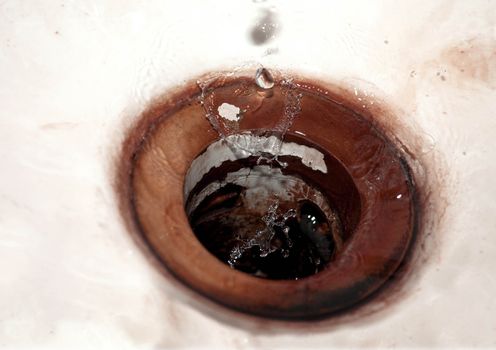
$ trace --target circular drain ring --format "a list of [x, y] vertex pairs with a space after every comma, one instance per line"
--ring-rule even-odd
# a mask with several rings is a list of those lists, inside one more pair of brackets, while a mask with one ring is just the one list
[[[340, 254], [326, 269], [314, 275], [298, 280], [273, 280], [261, 279], [230, 268], [210, 254], [200, 243], [191, 229], [184, 208], [184, 180], [191, 162], [210, 144], [218, 138], [205, 117], [203, 109], [197, 101], [198, 90], [190, 89], [145, 113], [144, 120], [148, 121], [147, 129], [136, 141], [131, 164], [130, 191], [131, 205], [144, 239], [165, 266], [180, 280], [198, 292], [228, 307], [249, 313], [267, 317], [299, 319], [320, 317], [350, 307], [370, 295], [385, 283], [397, 269], [406, 254], [415, 232], [415, 191], [408, 166], [397, 149], [372, 124], [342, 103], [336, 103], [340, 98], [318, 88], [318, 93], [307, 84], [303, 84], [302, 111], [289, 131], [297, 130], [341, 161], [352, 177], [361, 197], [361, 214], [359, 223]], [[266, 105], [267, 114], [272, 108]]]

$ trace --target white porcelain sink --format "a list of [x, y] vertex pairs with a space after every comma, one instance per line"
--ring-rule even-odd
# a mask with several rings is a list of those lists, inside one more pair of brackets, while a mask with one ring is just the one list
[[[496, 2], [492, 1], [313, 1], [216, 1], [99, 1], [4, 1], [0, 3], [0, 225], [0, 348], [121, 348], [228, 348], [439, 347], [496, 347], [496, 279], [493, 272], [496, 265], [496, 146]], [[113, 186], [115, 161], [125, 131], [151, 98], [204, 72], [242, 65], [248, 62], [260, 62], [266, 66], [292, 70], [370, 92], [396, 109], [405, 124], [412, 125], [439, 160], [429, 171], [440, 174], [446, 208], [432, 239], [434, 247], [422, 271], [395, 302], [368, 316], [342, 322], [284, 327], [268, 321], [247, 319], [207, 302], [157, 270], [127, 232], [119, 212]], [[265, 43], [254, 43], [250, 35], [269, 13], [274, 24]]]

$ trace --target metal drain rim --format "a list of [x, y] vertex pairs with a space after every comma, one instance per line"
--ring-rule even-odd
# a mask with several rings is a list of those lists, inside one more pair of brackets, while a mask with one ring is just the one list
[[[407, 204], [410, 215], [405, 225], [406, 229], [399, 233], [395, 239], [399, 246], [390, 245], [390, 257], [384, 267], [389, 273], [380, 276], [353, 274], [344, 278], [341, 270], [341, 284], [331, 282], [336, 273], [335, 268], [298, 281], [260, 281], [255, 278], [228, 268], [205, 253], [205, 249], [192, 239], [194, 234], [189, 227], [183, 207], [183, 198], [179, 191], [172, 191], [169, 195], [179, 201], [169, 203], [168, 214], [176, 219], [168, 226], [158, 234], [150, 235], [150, 230], [140, 214], [143, 209], [137, 198], [137, 172], [144, 153], [153, 151], [154, 146], [151, 140], [167, 123], [184, 131], [188, 114], [191, 122], [195, 118], [195, 131], [205, 135], [202, 143], [197, 145], [195, 149], [191, 148], [191, 142], [188, 142], [189, 154], [161, 154], [161, 158], [166, 160], [173, 183], [168, 183], [169, 189], [182, 188], [182, 182], [190, 161], [210, 143], [215, 141], [216, 134], [209, 132], [210, 127], [199, 111], [195, 114], [194, 100], [196, 92], [193, 90], [182, 93], [182, 103], [166, 104], [159, 110], [155, 110], [155, 121], [160, 120], [147, 131], [152, 130], [135, 149], [132, 166], [131, 185], [131, 204], [144, 239], [160, 260], [176, 277], [200, 293], [231, 308], [257, 315], [279, 318], [310, 318], [323, 316], [353, 305], [378, 289], [396, 269], [401, 262], [415, 233], [416, 212], [414, 183], [407, 164], [397, 149], [381, 133], [377, 134], [390, 149], [392, 157], [399, 164], [405, 181], [403, 202]], [[356, 247], [352, 247], [348, 253], [343, 255], [341, 264], [352, 266], [365, 254], [357, 254]], [[200, 262], [195, 267], [187, 263], [192, 260], [180, 256], [186, 252]], [[182, 149], [180, 140], [170, 133], [169, 137], [175, 140], [176, 149]], [[155, 148], [155, 152], [164, 152], [168, 149]], [[177, 114], [186, 111], [180, 119]], [[360, 236], [360, 226], [356, 234]], [[247, 295], [246, 291], [251, 291], [252, 295]]]

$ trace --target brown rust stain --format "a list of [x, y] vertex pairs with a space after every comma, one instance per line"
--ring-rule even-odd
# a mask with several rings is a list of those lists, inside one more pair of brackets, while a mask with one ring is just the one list
[[440, 55], [440, 60], [446, 64], [452, 69], [452, 73], [466, 81], [468, 80], [482, 82], [492, 88], [496, 87], [496, 39], [489, 39], [483, 40], [474, 38], [460, 43], [457, 45], [443, 50]]
[[432, 58], [426, 61], [417, 68], [425, 78], [433, 78], [437, 79], [442, 83], [448, 83], [452, 86], [463, 89], [469, 89], [479, 87], [487, 87], [492, 89], [496, 88], [496, 39], [490, 38], [471, 38], [448, 46], [442, 49]]

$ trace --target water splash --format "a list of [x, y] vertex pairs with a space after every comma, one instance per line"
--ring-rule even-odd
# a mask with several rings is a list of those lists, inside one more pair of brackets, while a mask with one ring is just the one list
[[248, 240], [238, 237], [238, 244], [233, 247], [230, 253], [230, 257], [227, 263], [232, 267], [234, 267], [238, 259], [242, 257], [245, 252], [253, 247], [258, 247], [260, 252], [259, 257], [266, 257], [270, 254], [280, 249], [283, 256], [285, 258], [289, 257], [289, 251], [273, 244], [273, 240], [276, 234], [275, 228], [277, 227], [281, 228], [286, 237], [288, 246], [292, 247], [292, 242], [289, 236], [289, 226], [287, 226], [287, 220], [291, 218], [296, 217], [297, 213], [296, 209], [290, 209], [282, 214], [278, 213], [279, 203], [277, 200], [270, 205], [266, 214], [262, 217], [265, 227], [259, 230]]
[[[277, 72], [278, 81], [266, 67], [259, 66], [251, 77], [240, 75], [238, 80], [233, 80], [235, 84], [226, 84], [228, 80], [235, 79], [240, 70], [236, 69], [226, 74], [212, 75], [197, 83], [201, 90], [200, 101], [204, 109], [206, 117], [221, 139], [235, 152], [243, 152], [252, 156], [257, 156], [257, 165], [263, 162], [271, 166], [276, 165], [283, 168], [289, 165], [279, 160], [285, 136], [296, 118], [301, 112], [301, 100], [302, 96], [292, 78]], [[261, 218], [265, 228], [257, 230], [253, 236], [248, 240], [238, 237], [238, 244], [234, 246], [229, 254], [228, 264], [233, 268], [244, 252], [253, 247], [258, 247], [260, 257], [265, 257], [279, 248], [283, 257], [289, 257], [289, 251], [273, 244], [276, 228], [284, 234], [290, 248], [292, 243], [289, 237], [289, 227], [285, 226], [288, 219], [296, 216], [296, 209], [290, 209], [282, 214], [278, 212], [279, 202], [277, 198], [273, 198], [275, 202], [269, 206], [266, 213]], [[273, 95], [275, 86], [278, 85], [284, 99], [283, 107], [275, 125], [267, 129], [260, 129], [263, 134], [273, 136], [262, 138], [271, 142], [269, 148], [265, 144], [255, 145], [246, 145], [246, 137], [242, 137], [244, 116], [250, 111], [250, 118], [257, 117], [253, 112], [260, 108], [266, 99], [270, 99]], [[271, 149], [270, 152], [261, 152], [260, 149]]]
[[[254, 112], [261, 107], [265, 99], [270, 98], [276, 85], [276, 80], [271, 72], [263, 66], [259, 66], [251, 78], [244, 76], [237, 85], [226, 86], [227, 79], [239, 74], [246, 66], [246, 64], [228, 73], [211, 75], [197, 82], [201, 92], [199, 99], [204, 109], [207, 118], [220, 137], [235, 150], [240, 150], [252, 154], [253, 150], [245, 147], [237, 141], [243, 139], [235, 137], [228, 138], [228, 136], [240, 134], [242, 130], [241, 126], [244, 115], [249, 112]], [[269, 130], [261, 130], [277, 137], [270, 154], [259, 155], [259, 162], [275, 163], [284, 167], [285, 163], [278, 160], [285, 136], [297, 116], [301, 111], [301, 100], [302, 96], [292, 78], [277, 72], [280, 77], [279, 83], [284, 99], [284, 106], [277, 124]], [[221, 113], [226, 110], [227, 106], [232, 110], [238, 111], [235, 116]]]

